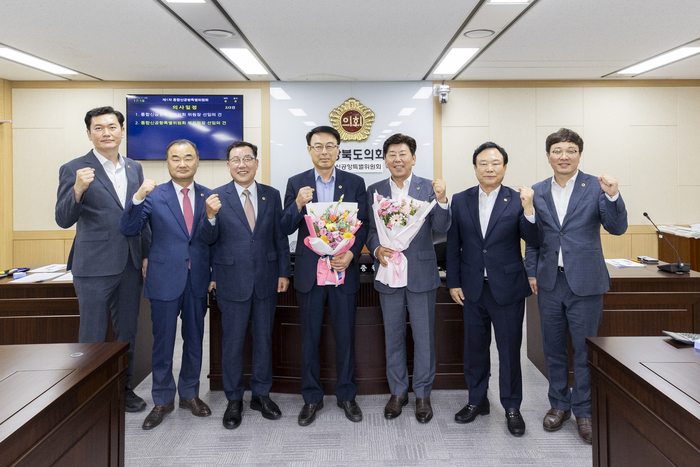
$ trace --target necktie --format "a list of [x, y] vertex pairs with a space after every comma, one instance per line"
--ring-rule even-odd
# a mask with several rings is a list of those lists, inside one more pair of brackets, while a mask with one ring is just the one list
[[183, 203], [183, 213], [188, 232], [191, 236], [193, 221], [193, 211], [192, 207], [191, 202], [188, 196], [189, 188], [184, 188], [180, 190], [184, 194]]
[[254, 231], [255, 225], [255, 216], [254, 209], [249, 197], [250, 193], [246, 188], [243, 193], [246, 198], [244, 205], [244, 210], [245, 214], [250, 226], [251, 231]]

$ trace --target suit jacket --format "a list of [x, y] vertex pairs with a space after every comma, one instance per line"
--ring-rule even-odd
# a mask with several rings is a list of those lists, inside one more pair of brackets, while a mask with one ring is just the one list
[[[132, 237], [126, 237], [119, 231], [119, 220], [124, 210], [112, 183], [95, 155], [91, 151], [84, 156], [74, 159], [60, 167], [59, 174], [59, 184], [55, 209], [55, 219], [60, 228], [68, 228], [77, 223], [75, 238], [68, 258], [67, 269], [72, 271], [74, 275], [88, 277], [114, 275], [123, 272], [128, 256], [137, 270], [142, 268], [142, 259], [148, 257], [151, 238], [150, 228], [146, 228], [142, 233]], [[130, 199], [138, 189], [143, 181], [142, 167], [138, 162], [125, 158], [127, 182], [126, 200]], [[76, 203], [73, 189], [76, 177], [76, 171], [85, 168], [95, 168], [95, 178], [83, 195], [80, 202]]]
[[[319, 256], [304, 244], [304, 240], [309, 234], [308, 228], [303, 218], [307, 213], [305, 206], [300, 213], [296, 205], [296, 198], [299, 190], [307, 185], [315, 189], [314, 168], [291, 177], [288, 181], [284, 202], [284, 213], [280, 224], [284, 234], [290, 235], [298, 229], [297, 245], [295, 255], [295, 268], [294, 285], [296, 290], [307, 294], [316, 282], [316, 270]], [[344, 194], [344, 202], [358, 202], [358, 219], [362, 221], [362, 225], [355, 234], [355, 242], [350, 250], [354, 256], [353, 260], [345, 271], [345, 281], [339, 287], [345, 294], [354, 294], [360, 289], [359, 274], [359, 257], [367, 237], [368, 225], [368, 217], [367, 200], [364, 179], [357, 175], [336, 169], [335, 191], [333, 199], [337, 201]], [[314, 190], [312, 202], [318, 202], [317, 194]]]
[[[407, 285], [408, 290], [414, 293], [419, 293], [437, 289], [440, 285], [440, 280], [432, 235], [432, 230], [445, 234], [451, 226], [451, 208], [444, 209], [436, 205], [426, 219], [418, 233], [409, 246], [403, 253], [408, 260]], [[414, 174], [411, 179], [409, 194], [412, 198], [422, 201], [432, 201], [436, 198], [431, 181], [427, 179], [419, 177]], [[371, 206], [374, 201], [374, 192], [386, 197], [391, 197], [391, 188], [388, 178], [370, 186], [367, 191], [367, 197]], [[373, 212], [370, 218], [370, 228], [367, 242], [368, 248], [373, 255], [380, 242], [378, 237]], [[378, 292], [392, 294], [398, 290], [375, 280], [374, 287]], [[375, 271], [379, 269], [380, 262], [375, 258]]]
[[280, 227], [280, 219], [282, 215], [280, 192], [272, 187], [257, 183], [258, 208], [254, 231], [251, 230], [233, 180], [226, 185], [214, 189], [210, 194], [218, 194], [222, 205], [216, 216], [216, 222], [214, 226], [206, 219], [202, 223], [202, 239], [209, 244], [215, 244], [213, 260], [213, 273], [217, 282], [217, 296], [230, 301], [245, 301], [250, 298], [253, 292], [260, 299], [269, 297], [277, 293], [278, 277], [290, 277], [290, 263], [289, 240]]
[[540, 248], [528, 246], [526, 250], [526, 266], [529, 277], [536, 277], [538, 287], [548, 291], [552, 290], [556, 280], [558, 261], [557, 253], [560, 248], [563, 255], [567, 281], [573, 293], [580, 296], [601, 295], [610, 289], [610, 280], [602, 250], [600, 236], [600, 226], [613, 235], [623, 235], [627, 228], [627, 212], [621, 194], [615, 202], [609, 201], [599, 184], [598, 178], [579, 171], [568, 206], [564, 223], [560, 225], [551, 192], [551, 177], [532, 186], [535, 193], [533, 200], [538, 220], [543, 230], [544, 237]]
[[522, 300], [532, 293], [529, 285], [521, 251], [521, 239], [534, 246], [539, 246], [541, 241], [538, 225], [529, 222], [525, 217], [518, 191], [502, 185], [490, 216], [485, 236], [482, 233], [479, 211], [479, 186], [474, 186], [453, 196], [452, 210], [453, 214], [452, 225], [448, 234], [446, 254], [447, 264], [446, 288], [461, 288], [467, 300], [477, 302], [482, 294], [485, 267], [489, 278], [489, 286], [496, 302], [500, 305], [509, 305]]
[[150, 224], [152, 231], [152, 240], [144, 289], [144, 298], [166, 301], [174, 300], [181, 296], [185, 289], [189, 265], [191, 265], [191, 279], [193, 294], [201, 299], [207, 295], [210, 276], [209, 246], [202, 241], [200, 234], [201, 225], [206, 222], [206, 213], [205, 200], [208, 195], [209, 189], [194, 183], [195, 197], [192, 235], [188, 234], [187, 228], [178, 197], [171, 181], [157, 186], [140, 204], [134, 205], [130, 197], [120, 220], [120, 230], [123, 235], [130, 236], [137, 235]]

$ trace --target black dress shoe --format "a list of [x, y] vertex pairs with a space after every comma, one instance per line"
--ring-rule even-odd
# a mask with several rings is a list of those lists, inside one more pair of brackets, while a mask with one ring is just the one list
[[166, 414], [174, 410], [174, 403], [170, 402], [169, 404], [165, 405], [156, 405], [145, 419], [142, 428], [145, 430], [149, 430], [154, 428], [160, 424], [163, 420]]
[[338, 407], [343, 408], [346, 416], [350, 421], [355, 422], [360, 422], [362, 419], [362, 412], [359, 406], [355, 400], [347, 401], [339, 401], [338, 399], [337, 403]]
[[393, 419], [398, 417], [402, 412], [402, 407], [407, 405], [409, 400], [408, 394], [400, 396], [392, 395], [389, 400], [385, 407], [384, 412], [384, 417], [387, 419]]
[[418, 422], [423, 423], [427, 423], [431, 420], [433, 416], [433, 412], [429, 396], [424, 398], [416, 398], [416, 407], [415, 416]]
[[275, 402], [271, 400], [269, 396], [252, 396], [250, 406], [252, 410], [260, 411], [265, 419], [274, 420], [281, 418], [281, 411], [278, 406]]
[[490, 413], [490, 404], [487, 398], [481, 405], [474, 405], [468, 404], [454, 416], [457, 423], [468, 423], [473, 422], [478, 415], [486, 415]]
[[234, 429], [238, 427], [241, 423], [242, 419], [242, 411], [243, 407], [242, 400], [238, 399], [239, 400], [229, 400], [226, 410], [223, 417], [223, 426], [228, 429]]
[[128, 387], [125, 392], [125, 412], [138, 412], [144, 410], [146, 407], [146, 402], [142, 398], [135, 394], [133, 390]]
[[520, 413], [519, 409], [515, 408], [506, 409], [505, 414], [507, 419], [507, 423], [508, 429], [511, 434], [515, 436], [522, 436], [525, 431], [525, 423]]
[[298, 416], [298, 424], [301, 426], [307, 426], [313, 422], [315, 418], [316, 412], [323, 408], [323, 402], [322, 400], [317, 404], [305, 404], [302, 408]]

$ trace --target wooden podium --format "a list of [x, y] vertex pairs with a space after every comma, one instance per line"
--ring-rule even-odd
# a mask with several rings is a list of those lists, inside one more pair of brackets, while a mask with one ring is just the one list
[[658, 238], [658, 250], [659, 260], [670, 263], [677, 263], [678, 257], [671, 247], [669, 246], [669, 242], [675, 247], [679, 254], [682, 262], [686, 262], [690, 263], [691, 270], [700, 271], [700, 239], [684, 237], [669, 233], [663, 232], [663, 235], [670, 241], [668, 242], [662, 238]]

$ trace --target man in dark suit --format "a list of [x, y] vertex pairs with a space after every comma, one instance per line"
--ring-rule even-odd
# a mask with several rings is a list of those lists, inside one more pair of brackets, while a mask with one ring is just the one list
[[222, 314], [223, 344], [222, 372], [224, 389], [228, 402], [222, 424], [229, 429], [237, 428], [242, 420], [242, 398], [245, 388], [243, 378], [243, 351], [248, 322], [252, 320], [253, 356], [252, 376], [249, 382], [252, 390], [251, 409], [260, 411], [265, 419], [275, 420], [281, 417], [281, 410], [269, 396], [272, 380], [272, 333], [278, 293], [285, 292], [289, 286], [290, 266], [289, 240], [280, 227], [282, 213], [280, 192], [272, 187], [255, 182], [255, 175], [259, 164], [256, 145], [237, 140], [227, 149], [227, 164], [233, 181], [212, 191], [206, 201], [208, 221], [203, 222], [202, 237], [206, 243], [214, 245], [213, 272], [217, 285], [217, 302]]
[[491, 412], [487, 392], [490, 369], [491, 324], [494, 330], [499, 356], [499, 379], [500, 401], [506, 412], [507, 426], [511, 434], [519, 436], [524, 434], [525, 424], [519, 410], [522, 400], [522, 379], [520, 357], [525, 300], [531, 293], [521, 251], [521, 239], [538, 247], [540, 240], [532, 203], [533, 190], [527, 186], [515, 190], [502, 185], [508, 162], [507, 152], [495, 143], [488, 142], [479, 146], [473, 153], [473, 165], [479, 185], [454, 195], [452, 208], [453, 220], [447, 239], [447, 286], [454, 301], [463, 306], [464, 324], [464, 373], [469, 393], [469, 402], [454, 418], [459, 423], [471, 423], [479, 414], [485, 415]]
[[124, 135], [124, 116], [110, 107], [100, 107], [88, 111], [85, 117], [87, 135], [94, 147], [90, 152], [61, 166], [55, 211], [56, 222], [62, 228], [68, 228], [76, 224], [76, 233], [67, 264], [67, 269], [72, 271], [80, 313], [79, 342], [104, 342], [111, 317], [116, 341], [129, 343], [125, 399], [125, 411], [135, 412], [145, 409], [146, 403], [131, 390], [134, 362], [134, 355], [142, 282], [142, 271], [145, 267], [151, 237], [149, 228], [135, 237], [126, 237], [119, 232], [119, 221], [126, 203], [138, 189], [143, 181], [143, 173], [140, 163], [119, 155], [119, 147]]
[[[412, 388], [416, 398], [415, 418], [422, 423], [428, 423], [433, 416], [430, 395], [436, 370], [434, 332], [436, 292], [440, 284], [440, 280], [432, 237], [432, 230], [445, 234], [450, 227], [451, 217], [447, 199], [445, 182], [441, 180], [431, 181], [412, 174], [412, 169], [416, 162], [416, 142], [414, 138], [401, 134], [393, 134], [382, 144], [386, 166], [391, 174], [389, 178], [371, 185], [366, 193], [369, 203], [373, 203], [375, 193], [396, 200], [408, 198], [429, 202], [433, 200], [437, 202], [407, 249], [403, 251], [407, 261], [407, 285], [403, 287], [392, 287], [375, 280], [374, 287], [379, 293], [385, 332], [387, 377], [392, 394], [384, 410], [385, 419], [397, 418], [408, 401], [409, 378], [407, 368], [406, 341], [406, 313], [408, 308], [414, 345]], [[379, 264], [386, 266], [395, 251], [381, 246], [372, 212], [367, 243], [369, 250], [375, 255], [375, 271], [379, 271]]]
[[145, 180], [133, 197], [128, 202], [120, 221], [120, 229], [123, 235], [137, 235], [150, 223], [153, 237], [143, 295], [150, 300], [154, 339], [152, 357], [152, 395], [155, 406], [142, 424], [144, 430], [152, 429], [161, 423], [165, 415], [173, 410], [176, 386], [172, 371], [178, 315], [182, 321], [183, 353], [178, 385], [179, 406], [190, 410], [193, 415], [202, 417], [212, 414], [209, 408], [199, 397], [199, 379], [201, 370], [204, 321], [207, 308], [206, 300], [210, 276], [209, 246], [200, 239], [200, 230], [205, 218], [205, 197], [209, 190], [193, 181], [199, 164], [199, 155], [195, 143], [187, 140], [175, 140], [166, 147], [166, 162], [172, 182], [158, 185], [153, 180]]
[[[302, 346], [302, 395], [305, 403], [298, 417], [299, 425], [306, 426], [313, 422], [317, 411], [323, 407], [323, 390], [320, 379], [320, 364], [319, 347], [324, 309], [324, 304], [328, 302], [334, 338], [336, 343], [336, 367], [337, 377], [335, 392], [338, 406], [344, 409], [346, 417], [355, 423], [362, 420], [362, 412], [355, 400], [357, 389], [354, 379], [356, 294], [360, 287], [359, 278], [359, 257], [367, 236], [367, 200], [364, 180], [359, 176], [336, 169], [334, 165], [339, 153], [340, 135], [333, 127], [321, 126], [313, 129], [306, 135], [308, 152], [315, 168], [292, 176], [288, 181], [281, 224], [283, 233], [290, 235], [298, 229], [294, 281], [301, 314]], [[355, 242], [351, 249], [331, 260], [333, 270], [345, 273], [344, 285], [336, 286], [317, 286], [316, 268], [319, 256], [306, 246], [303, 241], [310, 233], [303, 217], [307, 214], [305, 206], [310, 202], [327, 202], [338, 201], [342, 195], [345, 202], [357, 202], [359, 211], [356, 217], [364, 224], [355, 234]]]
[[[544, 353], [549, 382], [549, 398], [551, 406], [543, 421], [544, 430], [557, 431], [574, 412], [580, 437], [588, 443], [592, 443], [590, 376], [585, 338], [596, 335], [603, 316], [603, 295], [609, 290], [610, 280], [604, 260], [600, 237], [601, 224], [611, 235], [623, 235], [627, 228], [627, 212], [615, 178], [608, 175], [592, 176], [579, 171], [578, 167], [583, 151], [583, 139], [573, 131], [563, 128], [547, 137], [546, 144], [547, 157], [555, 175], [534, 185], [534, 205], [544, 236], [541, 247], [528, 246], [526, 252], [526, 267], [533, 292], [537, 294], [542, 331]], [[570, 335], [574, 351], [573, 365], [574, 375], [573, 391], [569, 390], [569, 361], [567, 353], [567, 328]]]

